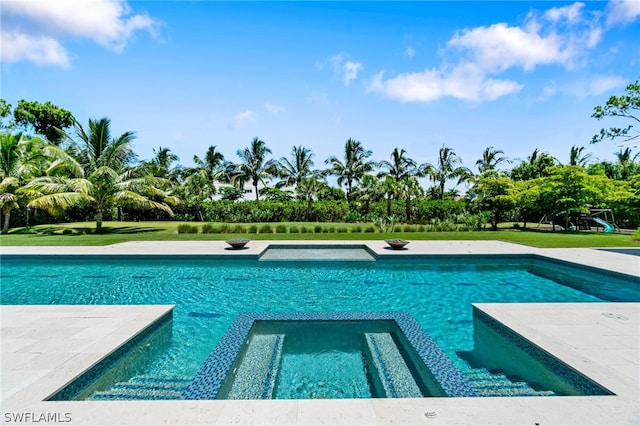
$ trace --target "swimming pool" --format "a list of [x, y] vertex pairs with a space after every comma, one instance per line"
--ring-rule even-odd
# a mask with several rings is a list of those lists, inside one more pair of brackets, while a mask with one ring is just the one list
[[403, 311], [410, 312], [461, 370], [470, 370], [470, 366], [456, 354], [473, 349], [472, 303], [511, 302], [567, 302], [640, 301], [638, 284], [610, 275], [527, 256], [417, 257], [369, 262], [284, 262], [259, 262], [255, 260], [190, 256], [2, 256], [2, 304], [175, 304], [173, 327], [167, 341], [134, 372], [138, 376], [187, 381], [192, 378], [239, 312], [268, 312]]

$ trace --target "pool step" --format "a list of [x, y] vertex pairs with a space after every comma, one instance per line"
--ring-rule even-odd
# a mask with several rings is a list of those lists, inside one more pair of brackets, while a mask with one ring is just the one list
[[182, 399], [182, 393], [191, 382], [191, 378], [157, 378], [146, 376], [136, 376], [125, 382], [121, 382], [117, 383], [107, 391], [98, 391], [93, 393], [87, 400], [157, 400]]
[[389, 333], [365, 333], [366, 341], [379, 379], [385, 391], [386, 397], [393, 398], [409, 398], [424, 397], [413, 377], [392, 337]]
[[252, 338], [247, 349], [242, 362], [235, 373], [235, 378], [226, 399], [272, 399], [275, 381], [282, 353], [284, 338], [284, 334], [256, 334]]
[[537, 390], [533, 388], [526, 382], [517, 380], [513, 380], [501, 373], [493, 373], [483, 368], [479, 369], [474, 369], [465, 374], [470, 383], [477, 391], [480, 396], [555, 396], [555, 392], [548, 390]]

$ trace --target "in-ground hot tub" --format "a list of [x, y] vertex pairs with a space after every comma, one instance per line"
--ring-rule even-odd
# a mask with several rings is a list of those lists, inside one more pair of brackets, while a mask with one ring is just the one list
[[275, 313], [271, 314], [241, 314], [236, 319], [184, 393], [185, 399], [304, 399], [327, 398], [396, 398], [436, 396], [476, 396], [475, 392], [460, 371], [408, 313]]

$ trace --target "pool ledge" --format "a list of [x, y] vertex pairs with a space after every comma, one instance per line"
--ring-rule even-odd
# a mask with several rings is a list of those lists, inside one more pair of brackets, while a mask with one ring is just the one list
[[[2, 392], [2, 423], [44, 424], [30, 420], [42, 415], [58, 419], [57, 423], [80, 424], [279, 424], [460, 424], [558, 424], [569, 425], [636, 424], [640, 414], [638, 405], [639, 383], [640, 303], [592, 303], [588, 304], [477, 304], [477, 308], [614, 392], [611, 396], [562, 397], [462, 398], [374, 399], [350, 400], [160, 401], [42, 401], [49, 395], [170, 310], [172, 306], [1, 306]], [[629, 319], [621, 320], [602, 315], [606, 312], [617, 313]], [[9, 421], [20, 416], [23, 422]]]

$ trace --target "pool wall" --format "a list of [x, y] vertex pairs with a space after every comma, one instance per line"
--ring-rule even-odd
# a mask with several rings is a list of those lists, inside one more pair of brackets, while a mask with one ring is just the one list
[[[125, 342], [119, 347], [107, 355], [98, 362], [73, 379], [60, 389], [44, 400], [50, 401], [63, 401], [81, 398], [89, 392], [89, 390], [95, 386], [97, 381], [109, 380], [108, 376], [113, 375], [115, 366], [130, 355], [143, 344], [148, 340], [154, 351], [158, 349], [154, 338], [157, 333], [171, 333], [173, 316], [173, 309], [172, 309]], [[113, 378], [111, 381], [115, 382], [118, 378]]]
[[534, 386], [537, 384], [546, 389], [550, 389], [557, 395], [567, 396], [586, 395], [614, 395], [610, 391], [525, 338], [510, 328], [479, 309], [473, 305], [474, 325], [474, 336], [475, 348], [471, 353], [472, 361], [482, 364], [472, 367], [482, 367], [491, 370], [500, 370], [506, 373], [519, 376]]

